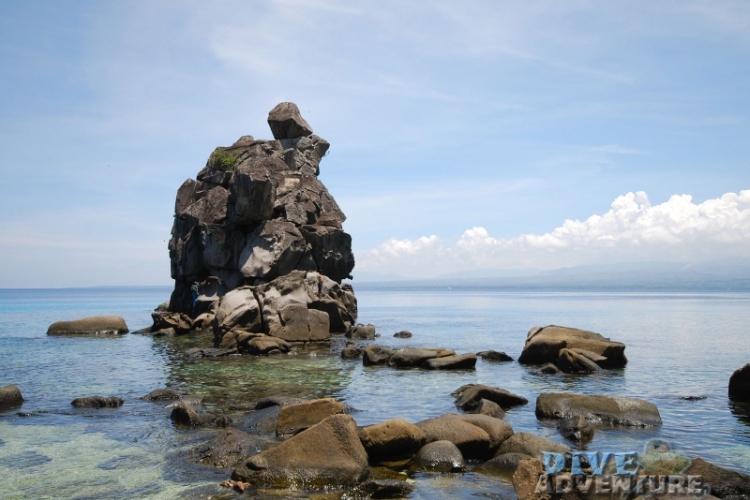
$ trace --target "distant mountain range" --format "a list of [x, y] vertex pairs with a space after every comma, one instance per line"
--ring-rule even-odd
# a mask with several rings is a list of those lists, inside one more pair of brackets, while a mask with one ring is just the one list
[[459, 289], [482, 289], [572, 291], [743, 291], [750, 292], [750, 258], [728, 258], [720, 260], [693, 263], [677, 262], [643, 262], [580, 266], [553, 270], [519, 270], [515, 271], [486, 269], [463, 273], [445, 274], [432, 279], [416, 279], [395, 275], [379, 275], [372, 273], [357, 273], [355, 268], [353, 284], [357, 290], [397, 289], [443, 289], [448, 287]]

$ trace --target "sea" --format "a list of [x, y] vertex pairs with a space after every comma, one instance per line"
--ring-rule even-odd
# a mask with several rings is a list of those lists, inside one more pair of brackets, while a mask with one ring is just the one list
[[[530, 328], [554, 324], [591, 330], [626, 344], [627, 367], [594, 375], [539, 375], [536, 369], [513, 362], [493, 363], [479, 360], [474, 371], [438, 372], [362, 366], [361, 360], [342, 360], [338, 354], [345, 341], [337, 335], [330, 347], [303, 350], [290, 355], [262, 358], [250, 356], [191, 360], [182, 356], [186, 348], [211, 345], [210, 333], [158, 338], [131, 333], [117, 338], [52, 337], [45, 334], [52, 322], [105, 314], [122, 315], [132, 331], [151, 325], [150, 312], [169, 297], [169, 287], [0, 290], [0, 385], [16, 384], [26, 400], [21, 408], [0, 412], [0, 499], [93, 498], [234, 498], [236, 494], [218, 486], [230, 473], [198, 465], [188, 459], [194, 449], [217, 433], [216, 429], [188, 429], [172, 425], [167, 407], [138, 399], [154, 389], [164, 387], [205, 397], [206, 412], [242, 421], [259, 398], [274, 395], [336, 398], [349, 406], [358, 425], [368, 425], [399, 417], [413, 422], [457, 411], [450, 393], [466, 383], [480, 383], [503, 388], [529, 399], [529, 404], [508, 410], [505, 419], [517, 431], [527, 431], [565, 444], [553, 425], [536, 420], [533, 403], [541, 392], [567, 392], [644, 398], [658, 406], [664, 424], [655, 429], [597, 431], [587, 450], [607, 452], [642, 452], [650, 439], [666, 440], [679, 453], [743, 472], [750, 471], [750, 414], [747, 406], [727, 399], [728, 381], [734, 370], [750, 362], [750, 293], [527, 292], [481, 289], [404, 290], [397, 287], [357, 291], [360, 322], [374, 324], [380, 336], [375, 343], [393, 347], [444, 347], [460, 353], [498, 350], [518, 359]], [[463, 474], [410, 474], [405, 478], [416, 487], [409, 499], [515, 498], [510, 480], [485, 474], [476, 463]], [[346, 498], [346, 493], [334, 490], [324, 492], [253, 490], [241, 498]], [[89, 395], [118, 396], [126, 402], [118, 409], [74, 409], [71, 400]], [[410, 340], [392, 337], [402, 329], [414, 333]]]

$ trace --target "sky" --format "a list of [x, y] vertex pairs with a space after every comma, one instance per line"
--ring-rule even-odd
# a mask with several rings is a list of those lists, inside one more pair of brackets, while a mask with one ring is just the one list
[[266, 115], [278, 102], [294, 101], [314, 131], [332, 144], [319, 176], [345, 212], [357, 263], [353, 275], [394, 274], [418, 278], [483, 269], [546, 269], [591, 264], [657, 260], [697, 261], [750, 255], [750, 8], [747, 1], [435, 1], [383, 0], [376, 2], [319, 0], [241, 1], [12, 1], [0, 2], [0, 287], [49, 287], [170, 284], [168, 248], [176, 188], [199, 171], [215, 146], [229, 145], [242, 135], [271, 138]]

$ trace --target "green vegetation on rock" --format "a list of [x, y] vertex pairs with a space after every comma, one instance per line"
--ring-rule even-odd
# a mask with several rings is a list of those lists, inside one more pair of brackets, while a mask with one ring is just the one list
[[211, 170], [231, 171], [240, 153], [239, 151], [231, 151], [221, 147], [217, 147], [212, 153], [209, 158], [209, 163]]

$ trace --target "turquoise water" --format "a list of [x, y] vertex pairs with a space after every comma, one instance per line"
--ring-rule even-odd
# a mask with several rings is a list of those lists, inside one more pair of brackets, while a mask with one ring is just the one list
[[[168, 409], [137, 399], [156, 388], [167, 387], [205, 396], [207, 412], [228, 415], [241, 423], [253, 402], [263, 396], [336, 397], [357, 410], [352, 415], [361, 426], [399, 417], [413, 422], [455, 410], [450, 392], [463, 384], [479, 382], [501, 387], [529, 398], [531, 404], [508, 411], [506, 419], [517, 431], [529, 431], [562, 442], [555, 429], [536, 421], [533, 402], [539, 393], [558, 390], [645, 398], [658, 406], [665, 424], [656, 430], [598, 432], [588, 449], [606, 451], [640, 451], [650, 438], [666, 439], [687, 456], [700, 456], [721, 466], [750, 471], [750, 420], [747, 406], [732, 404], [726, 397], [727, 383], [732, 371], [750, 361], [750, 294], [522, 293], [448, 290], [427, 292], [359, 291], [360, 321], [377, 325], [384, 345], [444, 347], [467, 353], [494, 348], [518, 358], [528, 330], [535, 325], [558, 324], [593, 330], [627, 344], [628, 367], [602, 375], [544, 377], [517, 363], [495, 364], [479, 361], [475, 372], [432, 372], [361, 366], [361, 361], [343, 361], [336, 353], [343, 343], [338, 337], [330, 347], [279, 358], [242, 357], [186, 361], [179, 354], [189, 347], [211, 344], [209, 334], [172, 339], [127, 335], [120, 338], [84, 338], [46, 337], [46, 328], [54, 321], [100, 314], [122, 314], [132, 331], [150, 324], [150, 311], [169, 296], [168, 288], [117, 288], [107, 289], [35, 290], [0, 290], [0, 385], [17, 384], [27, 400], [21, 410], [32, 415], [23, 418], [15, 410], [0, 412], [0, 498], [209, 498], [228, 493], [217, 486], [228, 474], [196, 465], [184, 459], [184, 452], [209, 438], [216, 430], [175, 428], [168, 419]], [[409, 478], [417, 488], [411, 498], [513, 498], [509, 483], [474, 471], [461, 475], [438, 476], [417, 474]], [[121, 396], [126, 403], [117, 410], [74, 410], [69, 404], [73, 398], [95, 394]], [[252, 492], [254, 498], [289, 497], [289, 492]], [[404, 328], [413, 332], [413, 339], [394, 339], [391, 334]], [[316, 495], [320, 498], [339, 498], [338, 492]], [[698, 401], [683, 400], [683, 396], [706, 396]]]

